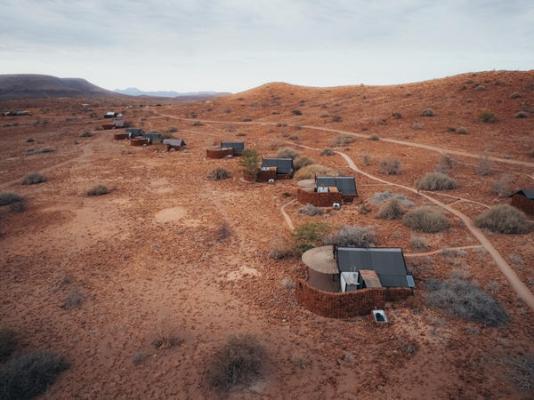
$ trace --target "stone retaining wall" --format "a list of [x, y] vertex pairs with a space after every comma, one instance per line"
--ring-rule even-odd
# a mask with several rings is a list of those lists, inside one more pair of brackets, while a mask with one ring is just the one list
[[231, 148], [215, 148], [213, 149], [208, 149], [206, 150], [206, 154], [207, 158], [215, 159], [219, 159], [224, 158], [228, 156], [232, 156], [233, 154], [233, 149]]
[[337, 192], [328, 192], [324, 193], [316, 192], [309, 192], [298, 188], [297, 193], [297, 199], [300, 203], [305, 204], [311, 204], [318, 207], [332, 207], [333, 203], [337, 202], [341, 204], [343, 201], [343, 197], [341, 193]]

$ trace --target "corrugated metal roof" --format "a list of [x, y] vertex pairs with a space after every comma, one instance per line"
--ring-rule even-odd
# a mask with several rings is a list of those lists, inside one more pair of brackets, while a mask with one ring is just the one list
[[289, 158], [263, 158], [261, 167], [277, 167], [277, 173], [284, 174], [291, 174], [294, 170], [293, 163], [293, 159]]
[[245, 148], [245, 146], [244, 142], [221, 142], [220, 148], [232, 148], [234, 152], [234, 154], [239, 155], [241, 155]]
[[338, 268], [340, 272], [354, 272], [362, 270], [374, 270], [378, 275], [383, 286], [386, 287], [411, 287], [407, 279], [408, 273], [401, 248], [362, 248], [336, 247], [336, 259]]
[[532, 188], [526, 188], [522, 189], [515, 193], [513, 194], [520, 194], [524, 195], [527, 199], [532, 200], [534, 200], [534, 187], [530, 187]]
[[186, 144], [184, 140], [182, 139], [164, 139], [163, 142], [163, 144], [167, 144], [173, 146], [185, 146]]
[[330, 177], [328, 176], [317, 176], [316, 179], [316, 187], [323, 187], [334, 186], [344, 195], [351, 195], [356, 196], [357, 192], [355, 178], [351, 176]]

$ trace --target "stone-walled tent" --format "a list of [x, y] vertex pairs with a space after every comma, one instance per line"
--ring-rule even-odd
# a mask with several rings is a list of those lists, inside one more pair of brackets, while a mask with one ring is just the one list
[[183, 139], [163, 139], [163, 144], [167, 146], [167, 151], [174, 150], [180, 150], [187, 145]]
[[529, 187], [518, 191], [511, 195], [511, 205], [523, 211], [530, 216], [534, 216], [534, 187]]
[[299, 188], [297, 192], [297, 199], [303, 204], [311, 204], [320, 207], [330, 207], [335, 203], [350, 203], [358, 195], [357, 192], [355, 178], [351, 176], [341, 176], [337, 177], [323, 176], [316, 176], [314, 182], [313, 188]]
[[225, 141], [227, 142], [221, 142], [220, 147], [221, 148], [231, 148], [232, 150], [232, 155], [237, 156], [243, 155], [242, 154], [245, 149], [245, 143], [243, 142]]
[[263, 158], [260, 169], [258, 172], [257, 181], [261, 182], [265, 182], [271, 179], [289, 179], [293, 176], [294, 168], [293, 159], [289, 158]]

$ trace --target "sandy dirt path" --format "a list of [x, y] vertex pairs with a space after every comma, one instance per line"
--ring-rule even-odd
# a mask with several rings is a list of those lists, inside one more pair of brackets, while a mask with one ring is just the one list
[[[476, 154], [464, 151], [444, 148], [440, 146], [427, 145], [419, 143], [386, 138], [379, 138], [383, 142], [390, 143], [433, 151], [443, 154], [447, 154], [479, 159], [481, 156], [480, 152]], [[235, 121], [224, 121], [197, 119], [183, 118], [154, 111], [157, 115], [183, 121], [200, 121], [205, 123], [222, 124], [247, 125], [276, 126], [277, 122], [269, 122], [253, 121], [249, 122]], [[349, 135], [355, 137], [367, 139], [374, 135], [368, 134], [364, 134], [348, 131], [330, 128], [321, 127], [310, 125], [298, 125], [301, 128]], [[487, 156], [487, 159], [492, 161], [497, 162], [534, 168], [534, 162], [525, 161], [492, 156]], [[296, 125], [288, 124], [289, 127], [296, 127]]]
[[290, 231], [293, 232], [295, 228], [294, 229], [294, 225], [290, 217], [285, 210], [286, 206], [287, 206], [297, 201], [294, 199], [290, 201], [281, 206], [280, 210], [287, 225]]

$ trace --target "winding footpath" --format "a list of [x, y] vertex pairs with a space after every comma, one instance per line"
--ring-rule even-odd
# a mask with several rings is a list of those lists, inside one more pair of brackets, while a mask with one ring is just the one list
[[[374, 181], [399, 188], [413, 193], [422, 197], [459, 218], [484, 249], [489, 253], [518, 296], [534, 311], [534, 295], [522, 281], [511, 267], [480, 229], [476, 227], [471, 219], [463, 213], [444, 203], [414, 188], [388, 181], [361, 170], [347, 154], [340, 151], [334, 151], [344, 159], [350, 169]], [[382, 142], [391, 143], [444, 153], [479, 159], [480, 155], [463, 151], [446, 149], [441, 147], [393, 139], [381, 138]], [[271, 126], [276, 125], [276, 122], [265, 122], [257, 121], [246, 122], [224, 121], [182, 118], [167, 114], [156, 112], [154, 113], [160, 116], [182, 121], [199, 121], [212, 124], [254, 125]], [[307, 125], [301, 125], [302, 128], [348, 135], [369, 139], [370, 135], [341, 130]], [[534, 163], [525, 161], [490, 156], [488, 159], [497, 162], [534, 168]], [[281, 211], [284, 218], [290, 229], [295, 229], [289, 215], [285, 212], [285, 208], [290, 202], [282, 206]], [[292, 145], [317, 151], [321, 149], [319, 149], [299, 144], [293, 143]]]

